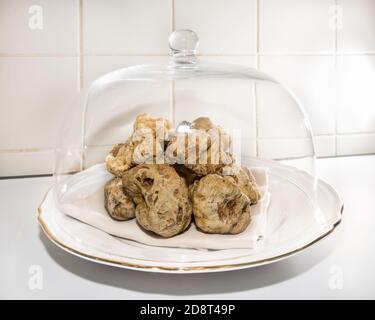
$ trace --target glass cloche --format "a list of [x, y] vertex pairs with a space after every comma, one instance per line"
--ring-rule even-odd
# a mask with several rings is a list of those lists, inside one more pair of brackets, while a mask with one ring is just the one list
[[[197, 55], [198, 37], [192, 30], [178, 30], [171, 34], [169, 41], [171, 56], [167, 63], [158, 65], [140, 65], [123, 68], [101, 76], [69, 107], [56, 147], [55, 182], [43, 205], [39, 219], [43, 228], [62, 248], [96, 261], [133, 268], [153, 268], [157, 270], [185, 270], [194, 271], [230, 265], [234, 268], [271, 262], [301, 250], [331, 232], [341, 219], [342, 202], [333, 189], [316, 177], [314, 143], [309, 120], [301, 106], [291, 92], [271, 76], [258, 70], [238, 65], [201, 62]], [[52, 218], [51, 211], [62, 213], [59, 219]], [[122, 240], [111, 242], [108, 237]]]

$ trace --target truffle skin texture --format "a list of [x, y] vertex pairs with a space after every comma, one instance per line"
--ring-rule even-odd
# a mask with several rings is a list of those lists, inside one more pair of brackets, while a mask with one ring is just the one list
[[115, 176], [120, 177], [129, 169], [133, 166], [133, 161], [132, 161], [134, 149], [133, 145], [129, 139], [126, 143], [116, 144], [107, 156], [105, 161], [107, 170]]
[[199, 117], [193, 121], [191, 125], [192, 129], [201, 130], [203, 130], [207, 132], [211, 131], [211, 133], [215, 132], [218, 136], [220, 141], [221, 147], [223, 150], [227, 150], [229, 147], [231, 143], [231, 138], [228, 134], [223, 128], [218, 125], [216, 125], [207, 117]]
[[123, 221], [135, 218], [135, 206], [132, 200], [124, 194], [122, 184], [122, 178], [114, 178], [106, 183], [104, 190], [105, 203], [105, 207], [108, 213], [114, 220]]
[[174, 236], [182, 232], [189, 226], [192, 215], [192, 209], [188, 194], [188, 189], [184, 178], [179, 176], [174, 168], [168, 165], [160, 164], [143, 164], [133, 168], [126, 172], [123, 177], [123, 186], [125, 194], [132, 198], [136, 206], [136, 218], [139, 224], [145, 229], [153, 232], [165, 238]]
[[234, 165], [232, 166], [227, 166], [222, 169], [222, 174], [225, 176], [238, 186], [241, 190], [250, 200], [252, 205], [257, 203], [261, 196], [255, 179], [250, 170], [245, 166], [238, 166]]
[[174, 163], [183, 164], [197, 175], [202, 176], [214, 173], [219, 173], [220, 169], [226, 165], [234, 164], [234, 158], [227, 150], [230, 145], [230, 136], [220, 127], [213, 124], [209, 118], [202, 117], [192, 121], [191, 131], [188, 133], [178, 133], [171, 138], [165, 153], [167, 162]]
[[186, 166], [191, 170], [198, 176], [204, 176], [210, 174], [219, 173], [224, 166], [228, 165], [233, 164], [235, 160], [231, 154], [227, 152], [225, 152], [215, 143], [204, 153], [206, 154], [201, 154], [197, 159], [197, 164], [187, 164]]
[[164, 140], [167, 136], [169, 131], [171, 130], [172, 126], [171, 122], [169, 120], [162, 118], [154, 118], [150, 117], [150, 115], [146, 113], [145, 113], [138, 115], [135, 121], [133, 126], [134, 132], [139, 131], [137, 130], [150, 129], [152, 132], [153, 136], [159, 138], [159, 140]]
[[108, 171], [118, 177], [122, 177], [125, 172], [138, 164], [147, 163], [164, 163], [164, 158], [163, 154], [164, 148], [164, 140], [167, 136], [172, 126], [168, 120], [161, 118], [152, 118], [147, 114], [140, 114], [136, 119], [133, 126], [134, 131], [130, 137], [125, 141], [127, 142], [115, 145], [106, 158], [106, 167]]
[[229, 177], [223, 177], [217, 174], [209, 174], [193, 184], [190, 188], [190, 196], [192, 201], [194, 218], [196, 224], [198, 228], [207, 233], [228, 234], [238, 234], [245, 230], [251, 221], [250, 210], [250, 200]]

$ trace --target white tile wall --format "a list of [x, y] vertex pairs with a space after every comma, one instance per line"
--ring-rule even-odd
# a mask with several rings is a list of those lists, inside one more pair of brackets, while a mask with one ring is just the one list
[[330, 23], [330, 17], [329, 8], [335, 4], [335, 0], [259, 0], [259, 48], [261, 52], [333, 52], [335, 47], [335, 32]]
[[213, 55], [211, 56], [200, 56], [200, 61], [205, 62], [216, 63], [233, 64], [240, 65], [248, 67], [255, 68], [257, 67], [257, 56], [255, 55], [242, 55], [238, 56], [224, 55]]
[[253, 97], [250, 93], [252, 89], [247, 81], [232, 81], [225, 79], [225, 81], [215, 80], [210, 79], [198, 80], [187, 80], [183, 82], [176, 82], [175, 89], [175, 115], [176, 123], [186, 120], [191, 121], [201, 116], [206, 116], [211, 118], [213, 122], [218, 123], [225, 124], [227, 130], [235, 128], [241, 129], [242, 136], [245, 138], [255, 138], [256, 134], [255, 123], [256, 125], [256, 117]]
[[40, 148], [44, 149], [54, 147], [56, 140], [56, 129], [60, 124], [64, 110], [60, 103], [79, 89], [77, 71], [78, 59], [74, 57], [0, 57], [0, 85], [1, 89], [0, 104], [0, 150], [12, 150], [16, 149], [23, 150]]
[[359, 56], [340, 56], [338, 59], [339, 85], [339, 111], [337, 118], [337, 130], [339, 134], [344, 133], [368, 133], [375, 132], [375, 55], [363, 55]]
[[38, 174], [50, 174], [53, 170], [55, 163], [54, 151], [52, 149], [42, 150], [36, 150], [30, 149], [25, 151], [19, 150], [7, 152], [9, 151], [0, 152], [0, 159], [1, 177], [26, 176]]
[[371, 154], [375, 153], [375, 134], [351, 134], [347, 135], [337, 135], [337, 155], [360, 154]]
[[336, 86], [337, 80], [335, 66], [335, 59], [333, 56], [307, 55], [296, 56], [286, 55], [268, 55], [259, 57], [260, 69], [271, 74], [290, 89], [292, 92], [296, 93], [299, 100], [309, 116], [313, 130], [315, 135], [330, 134], [335, 134], [335, 117], [337, 90]]
[[139, 0], [135, 1], [113, 0], [89, 0], [83, 2], [83, 46], [85, 54], [135, 54], [139, 55], [146, 54], [166, 54], [169, 52], [167, 44], [167, 40], [171, 30], [171, 0]]
[[323, 135], [319, 136], [315, 136], [315, 146], [317, 155], [321, 157], [327, 157], [335, 155], [336, 145], [336, 137], [333, 135]]
[[256, 25], [257, 17], [256, 0], [235, 0], [231, 1], [225, 0], [175, 0], [175, 28], [178, 29], [186, 28], [194, 30], [199, 35], [200, 41], [200, 52], [204, 54], [251, 54], [256, 52], [256, 36], [257, 32]]
[[16, 0], [0, 0], [0, 54], [4, 54], [13, 55], [18, 54], [22, 55], [37, 54], [47, 54], [70, 55], [77, 54], [79, 49], [79, 31], [78, 27], [79, 9], [79, 0]]
[[279, 86], [270, 85], [267, 83], [256, 83], [257, 101], [257, 109], [258, 135], [260, 139], [295, 138], [306, 138], [308, 134], [308, 131], [304, 122], [304, 115], [298, 108], [293, 98], [283, 87]]
[[375, 12], [375, 0], [338, 0], [338, 11], [341, 21], [341, 26], [338, 30], [338, 35], [337, 39], [338, 49], [341, 52], [375, 52], [375, 37], [374, 33], [375, 27], [375, 20], [374, 16]]
[[84, 81], [84, 86], [89, 87], [92, 82], [97, 78], [109, 72], [113, 71], [117, 69], [140, 64], [160, 64], [164, 63], [169, 60], [167, 56], [118, 56], [114, 55], [108, 56], [103, 56], [100, 55], [96, 56], [86, 56], [84, 63], [84, 73], [83, 77]]
[[[304, 106], [311, 120], [316, 139], [317, 155], [322, 156], [374, 153], [375, 149], [375, 52], [375, 0], [141, 0], [137, 1], [125, 0], [0, 0], [0, 176], [42, 174], [52, 172], [52, 150], [67, 98], [75, 95], [80, 88], [87, 87], [98, 76], [120, 67], [141, 63], [160, 63], [168, 58], [167, 38], [172, 30], [179, 28], [192, 28], [200, 36], [200, 56], [201, 60], [240, 64], [261, 69], [272, 74], [292, 89]], [[263, 146], [266, 153], [273, 150], [268, 144]], [[249, 152], [255, 152], [255, 145], [251, 145]], [[250, 101], [244, 108], [253, 108]], [[222, 101], [226, 102], [224, 89]]]

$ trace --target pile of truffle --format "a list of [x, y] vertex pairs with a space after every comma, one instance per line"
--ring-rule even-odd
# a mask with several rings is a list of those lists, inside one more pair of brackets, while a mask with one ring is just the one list
[[245, 230], [251, 221], [251, 205], [256, 204], [260, 196], [255, 180], [248, 168], [236, 164], [233, 155], [229, 152], [230, 138], [222, 128], [213, 124], [209, 118], [198, 118], [189, 125], [189, 130], [173, 131], [170, 121], [160, 118], [155, 119], [146, 114], [141, 114], [136, 119], [132, 134], [124, 143], [116, 144], [106, 158], [106, 169], [115, 176], [105, 186], [105, 207], [108, 213], [113, 219], [121, 221], [136, 218], [141, 227], [163, 237], [172, 237], [186, 230], [193, 219], [199, 230], [207, 233], [236, 234]]

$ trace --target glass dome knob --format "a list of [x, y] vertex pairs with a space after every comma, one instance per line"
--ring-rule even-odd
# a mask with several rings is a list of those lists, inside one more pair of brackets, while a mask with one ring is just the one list
[[194, 31], [186, 29], [180, 29], [182, 30], [177, 30], [170, 35], [169, 40], [169, 47], [171, 48], [173, 56], [176, 60], [180, 62], [191, 63], [195, 61], [195, 56], [197, 48], [199, 44], [199, 40], [197, 35]]

